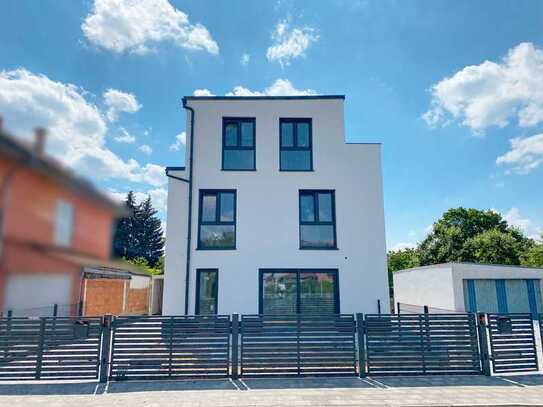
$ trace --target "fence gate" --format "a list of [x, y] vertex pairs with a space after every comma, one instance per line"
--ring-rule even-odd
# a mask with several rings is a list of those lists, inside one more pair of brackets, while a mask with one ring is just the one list
[[477, 337], [476, 318], [474, 314], [369, 314], [365, 316], [367, 360], [368, 374], [383, 375], [432, 374], [482, 374]]
[[353, 315], [299, 315], [242, 315], [241, 322], [241, 373], [242, 377], [289, 376], [339, 376], [346, 375], [351, 376], [356, 374], [355, 320]]
[[537, 351], [532, 318], [531, 314], [528, 313], [524, 314], [487, 314], [488, 321], [490, 344], [491, 349], [493, 372], [498, 373], [534, 371], [538, 371]]
[[93, 318], [46, 317], [42, 318], [0, 318], [0, 380], [47, 379], [98, 379], [100, 353], [100, 344], [102, 329], [100, 318]]
[[230, 328], [230, 316], [173, 316], [139, 317], [119, 317], [114, 320], [113, 327], [110, 378], [117, 380], [136, 379], [203, 378], [228, 377], [229, 369]]

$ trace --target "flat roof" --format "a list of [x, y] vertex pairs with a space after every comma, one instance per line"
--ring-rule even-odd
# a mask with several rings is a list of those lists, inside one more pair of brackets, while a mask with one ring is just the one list
[[433, 268], [446, 267], [451, 267], [454, 265], [462, 265], [475, 267], [482, 266], [486, 267], [507, 268], [517, 268], [527, 270], [543, 270], [543, 268], [539, 267], [535, 267], [519, 265], [493, 264], [483, 263], [461, 262], [450, 262], [446, 263], [441, 263], [404, 269], [393, 272], [393, 274], [398, 273], [402, 273]]
[[304, 100], [327, 99], [339, 99], [344, 100], [346, 95], [294, 95], [292, 96], [184, 96], [182, 101], [195, 100], [261, 100]]

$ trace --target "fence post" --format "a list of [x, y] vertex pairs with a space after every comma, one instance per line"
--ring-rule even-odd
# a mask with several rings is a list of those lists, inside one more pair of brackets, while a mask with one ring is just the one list
[[53, 307], [53, 317], [57, 317], [58, 313], [58, 304], [55, 303]]
[[83, 316], [83, 302], [81, 299], [78, 304], [77, 315], [79, 317]]
[[477, 325], [479, 341], [481, 364], [483, 374], [487, 376], [491, 376], [490, 363], [490, 354], [488, 346], [487, 333], [487, 317], [485, 313], [476, 314], [477, 320]]
[[45, 339], [45, 331], [46, 317], [42, 317], [40, 320], [39, 340], [38, 345], [36, 357], [36, 368], [35, 379], [40, 379], [41, 375], [43, 356], [44, 347]]
[[238, 353], [239, 319], [239, 314], [235, 312], [232, 316], [231, 332], [232, 338], [231, 344], [232, 348], [231, 359], [231, 377], [234, 381], [238, 379], [238, 368], [239, 364], [238, 359]]
[[424, 314], [428, 314], [429, 313], [429, 309], [428, 305], [424, 305], [423, 310], [424, 308]]
[[111, 338], [112, 330], [113, 316], [109, 314], [103, 316], [102, 321], [102, 343], [100, 355], [100, 360], [99, 379], [100, 383], [106, 383], [108, 379], [109, 374], [111, 350]]
[[400, 314], [400, 302], [397, 302], [396, 309], [396, 314]]
[[381, 312], [381, 303], [380, 299], [377, 299], [377, 307], [378, 313], [380, 316]]
[[364, 318], [362, 313], [356, 313], [356, 323], [358, 346], [358, 353], [359, 375], [360, 378], [364, 378], [366, 375], [366, 356], [365, 339], [364, 341], [366, 331]]

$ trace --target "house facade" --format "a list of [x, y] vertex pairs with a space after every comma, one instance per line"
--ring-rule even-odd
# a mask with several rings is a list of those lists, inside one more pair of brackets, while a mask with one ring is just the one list
[[[116, 218], [126, 213], [124, 207], [49, 157], [44, 154], [45, 132], [37, 132], [34, 145], [25, 143], [2, 130], [0, 121], [0, 311], [5, 315], [9, 312], [16, 316], [52, 316], [55, 308], [58, 316], [77, 315], [102, 315], [106, 313], [147, 313], [148, 301], [140, 283], [136, 283], [134, 272], [111, 260], [112, 240]], [[143, 280], [151, 281], [149, 276]]]
[[302, 313], [377, 312], [379, 299], [382, 313], [388, 311], [388, 293], [380, 148], [379, 144], [345, 144], [343, 96], [303, 96], [297, 97], [186, 97], [183, 102], [187, 112], [186, 167], [169, 167], [167, 233], [163, 311], [164, 315], [220, 313], [260, 313], [269, 314]]
[[541, 297], [543, 277], [543, 268], [536, 268], [506, 265], [496, 265], [465, 263], [445, 263], [397, 271], [393, 274], [394, 284], [394, 300], [400, 304], [400, 310], [426, 306], [435, 311], [506, 313], [532, 313], [536, 315], [542, 312], [542, 301]]

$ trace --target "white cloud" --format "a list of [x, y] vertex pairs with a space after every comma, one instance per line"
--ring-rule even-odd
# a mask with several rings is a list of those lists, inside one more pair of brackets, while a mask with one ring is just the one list
[[194, 96], [214, 96], [214, 95], [210, 90], [206, 89], [196, 89], [193, 93]]
[[122, 143], [131, 144], [135, 142], [136, 140], [135, 136], [131, 135], [126, 129], [122, 128], [121, 127], [121, 132], [118, 136], [114, 137], [114, 141], [118, 143]]
[[145, 144], [141, 145], [138, 148], [140, 151], [147, 155], [151, 155], [153, 151], [151, 147], [149, 145]]
[[283, 21], [278, 23], [272, 35], [273, 45], [268, 48], [266, 55], [268, 60], [274, 62], [279, 62], [282, 66], [289, 65], [292, 59], [302, 56], [305, 56], [305, 52], [312, 42], [316, 42], [319, 38], [319, 37], [314, 29], [309, 27], [299, 28], [295, 28], [289, 31], [289, 25], [287, 21]]
[[[164, 188], [154, 188], [144, 191], [134, 191], [135, 200], [138, 204], [146, 200], [149, 195], [152, 201], [153, 207], [158, 210], [160, 215], [165, 214], [166, 210], [167, 202], [167, 190]], [[113, 199], [120, 203], [125, 201], [128, 191], [124, 192], [119, 191], [114, 189], [109, 189], [107, 192]]]
[[411, 249], [416, 248], [416, 243], [410, 242], [400, 242], [396, 244], [390, 249], [388, 250], [392, 251], [396, 251], [400, 250]]
[[242, 86], [237, 86], [230, 92], [226, 93], [226, 96], [292, 96], [315, 95], [316, 93], [313, 89], [308, 89], [302, 90], [296, 89], [290, 81], [286, 79], [277, 79], [274, 83], [263, 91], [253, 91]]
[[28, 139], [32, 137], [33, 129], [37, 126], [46, 127], [49, 131], [46, 147], [47, 151], [64, 164], [94, 179], [119, 179], [158, 186], [166, 184], [163, 167], [153, 164], [142, 166], [134, 159], [123, 160], [105, 146], [105, 136], [108, 130], [104, 116], [95, 105], [85, 99], [86, 92], [74, 85], [55, 82], [43, 75], [36, 75], [24, 69], [17, 70], [0, 72], [0, 110], [5, 121], [5, 127], [16, 135]]
[[522, 216], [518, 208], [513, 207], [503, 215], [503, 218], [512, 226], [516, 227], [522, 231], [524, 235], [528, 237], [536, 240], [540, 240], [543, 233], [543, 229], [535, 224], [529, 219]]
[[515, 172], [522, 174], [526, 174], [543, 164], [543, 133], [524, 138], [514, 138], [510, 140], [511, 149], [503, 155], [498, 157], [496, 161], [497, 165], [512, 165]]
[[181, 145], [186, 145], [186, 132], [183, 132], [177, 135], [174, 143], [170, 145], [169, 149], [172, 151], [179, 151]]
[[247, 66], [249, 64], [250, 60], [250, 55], [246, 53], [243, 53], [240, 60], [240, 64], [243, 66]]
[[453, 120], [477, 132], [481, 132], [491, 126], [505, 127], [513, 120], [518, 122], [521, 127], [531, 127], [543, 122], [543, 51], [537, 48], [531, 43], [521, 43], [510, 50], [501, 62], [485, 61], [479, 65], [468, 66], [457, 72], [452, 77], [446, 78], [431, 87], [432, 100], [430, 109], [422, 116], [429, 126], [446, 125]]
[[91, 12], [85, 19], [81, 27], [85, 36], [92, 44], [113, 52], [120, 53], [127, 51], [137, 54], [146, 54], [155, 45], [161, 42], [171, 42], [177, 46], [192, 50], [203, 50], [215, 55], [219, 53], [219, 48], [206, 27], [200, 24], [190, 24], [187, 14], [175, 8], [166, 0], [95, 0]]
[[114, 122], [118, 119], [119, 112], [134, 113], [141, 109], [141, 104], [139, 104], [134, 94], [130, 93], [126, 93], [115, 89], [108, 89], [103, 95], [104, 103], [108, 109], [106, 114], [109, 121]]

